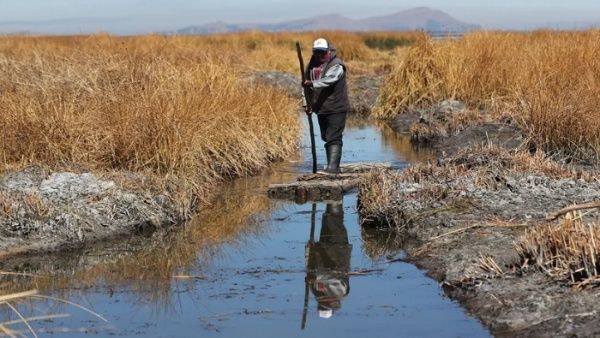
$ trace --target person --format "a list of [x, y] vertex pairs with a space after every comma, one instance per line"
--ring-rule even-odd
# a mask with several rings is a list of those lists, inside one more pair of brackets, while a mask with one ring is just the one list
[[305, 280], [316, 299], [319, 318], [330, 318], [334, 312], [341, 308], [341, 300], [348, 295], [350, 290], [349, 279], [350, 263], [352, 246], [349, 242], [347, 231], [343, 222], [343, 205], [339, 203], [328, 203], [322, 218], [321, 230], [318, 243], [310, 241], [307, 245], [307, 275]]
[[336, 54], [336, 50], [325, 38], [319, 38], [313, 42], [313, 53], [306, 70], [306, 81], [302, 84], [310, 89], [310, 105], [306, 105], [306, 114], [316, 113], [327, 157], [327, 164], [323, 172], [330, 174], [340, 174], [340, 164], [343, 144], [342, 140], [347, 114], [350, 108], [346, 77], [347, 79], [347, 67]]

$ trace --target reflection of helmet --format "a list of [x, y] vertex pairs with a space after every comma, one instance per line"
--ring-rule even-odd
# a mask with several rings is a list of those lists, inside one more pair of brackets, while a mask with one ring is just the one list
[[318, 311], [320, 319], [321, 318], [327, 319], [330, 318], [333, 314], [333, 310], [329, 309], [324, 309], [326, 310], [320, 310]]

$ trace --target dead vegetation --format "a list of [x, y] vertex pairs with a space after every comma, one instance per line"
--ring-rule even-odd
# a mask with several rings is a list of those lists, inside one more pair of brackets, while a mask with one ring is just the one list
[[254, 173], [275, 161], [290, 155], [297, 145], [298, 123], [295, 114], [297, 102], [283, 94], [265, 86], [249, 84], [241, 79], [256, 70], [280, 70], [297, 74], [297, 64], [294, 42], [299, 39], [307, 51], [316, 35], [324, 36], [334, 43], [354, 74], [381, 72], [387, 69], [396, 49], [415, 41], [420, 34], [319, 32], [303, 33], [271, 33], [248, 32], [197, 37], [173, 36], [114, 37], [102, 34], [82, 37], [4, 37], [0, 39], [0, 72], [7, 75], [0, 79], [0, 127], [4, 131], [0, 148], [0, 171], [35, 165], [101, 172], [126, 171], [155, 175], [154, 183], [163, 187], [177, 185], [173, 193], [178, 200], [188, 201], [191, 193], [202, 201], [216, 183], [228, 178]]
[[390, 118], [410, 110], [426, 108], [450, 98], [465, 102], [468, 108], [497, 117], [509, 114], [523, 129], [534, 145], [540, 149], [563, 152], [575, 158], [596, 159], [600, 150], [600, 112], [597, 108], [600, 104], [600, 62], [594, 53], [600, 48], [600, 30], [581, 32], [567, 32], [539, 31], [530, 33], [476, 32], [456, 40], [434, 41], [424, 36], [403, 56], [399, 58], [390, 76], [386, 79], [379, 97], [380, 106], [375, 110], [374, 115], [381, 118]]
[[423, 33], [395, 32], [373, 32], [355, 33], [339, 31], [321, 31], [317, 32], [279, 33], [249, 32], [230, 34], [219, 34], [201, 37], [188, 37], [182, 36], [176, 38], [194, 45], [214, 47], [218, 50], [236, 54], [235, 61], [247, 71], [258, 70], [277, 70], [297, 75], [298, 69], [297, 56], [295, 46], [295, 41], [299, 41], [304, 50], [304, 57], [308, 59], [312, 42], [318, 37], [326, 37], [336, 48], [339, 56], [345, 61], [351, 74], [360, 75], [389, 72], [396, 57], [402, 54], [405, 47], [414, 44]]
[[574, 211], [567, 214], [565, 218], [556, 223], [541, 224], [533, 228], [520, 238], [516, 245], [517, 250], [522, 260], [521, 265], [523, 269], [532, 266], [557, 279], [568, 282], [578, 287], [600, 285], [600, 229], [598, 223], [585, 218], [585, 214], [580, 211]]
[[2, 169], [38, 165], [54, 168], [71, 164], [75, 167], [98, 172], [127, 171], [154, 175], [163, 179], [164, 189], [167, 184], [176, 185], [172, 195], [183, 204], [190, 201], [192, 195], [203, 201], [216, 183], [228, 178], [250, 174], [293, 152], [297, 144], [298, 123], [294, 113], [297, 103], [285, 95], [263, 86], [249, 86], [241, 81], [240, 70], [235, 67], [235, 53], [213, 49], [207, 44], [194, 45], [187, 39], [152, 36], [135, 38], [116, 38], [100, 35], [88, 37], [56, 38], [33, 38], [9, 37], [0, 39], [0, 71], [8, 76], [0, 78], [0, 127], [3, 131], [0, 153]]
[[465, 190], [506, 191], [517, 193], [520, 187], [516, 179], [525, 182], [532, 177], [544, 177], [550, 180], [579, 180], [583, 182], [595, 182], [595, 177], [593, 173], [580, 170], [572, 170], [544, 157], [542, 153], [531, 154], [527, 152], [507, 150], [491, 146], [464, 149], [456, 155], [451, 157], [414, 165], [400, 172], [384, 171], [374, 171], [365, 177], [359, 186], [360, 204], [359, 209], [364, 225], [387, 226], [402, 228], [437, 213], [452, 211], [467, 210], [480, 207], [478, 203], [490, 204], [494, 202], [487, 201], [475, 202]]

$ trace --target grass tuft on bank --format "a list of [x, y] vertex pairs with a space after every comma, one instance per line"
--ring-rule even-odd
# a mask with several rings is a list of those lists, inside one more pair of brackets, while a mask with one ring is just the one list
[[533, 228], [520, 238], [516, 245], [517, 251], [522, 260], [520, 264], [524, 267], [532, 266], [541, 270], [550, 276], [570, 283], [579, 287], [600, 284], [600, 230], [596, 222], [584, 221], [584, 216], [582, 212], [573, 212], [556, 224], [552, 223], [542, 224]]
[[[527, 152], [512, 152], [493, 146], [465, 148], [455, 156], [417, 164], [400, 172], [381, 170], [372, 172], [364, 178], [359, 187], [359, 212], [362, 224], [368, 227], [389, 227], [404, 231], [422, 223], [433, 215], [445, 212], [459, 212], [472, 209], [484, 210], [482, 203], [491, 203], [482, 199], [486, 192], [505, 191], [509, 196], [518, 195], [520, 190], [525, 188], [529, 177], [544, 177], [551, 181], [562, 181], [577, 180], [581, 182], [596, 182], [593, 173], [569, 169], [545, 158], [542, 153], [531, 154]], [[530, 187], [535, 191], [535, 184]]]

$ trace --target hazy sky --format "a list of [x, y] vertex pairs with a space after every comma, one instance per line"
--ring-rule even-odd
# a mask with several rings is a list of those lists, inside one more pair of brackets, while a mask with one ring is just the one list
[[191, 25], [221, 20], [234, 23], [239, 22], [273, 22], [336, 13], [355, 18], [389, 14], [398, 11], [420, 6], [426, 6], [442, 10], [462, 21], [479, 24], [486, 28], [526, 28], [566, 22], [600, 22], [600, 0], [506, 0], [502, 1], [458, 0], [453, 1], [435, 0], [408, 1], [402, 0], [348, 0], [344, 1], [332, 0], [319, 1], [313, 0], [249, 0], [245, 1], [225, 0], [201, 1], [183, 0], [0, 0], [0, 33], [23, 31], [51, 33], [80, 33], [103, 31], [119, 34], [127, 34], [171, 30]]

